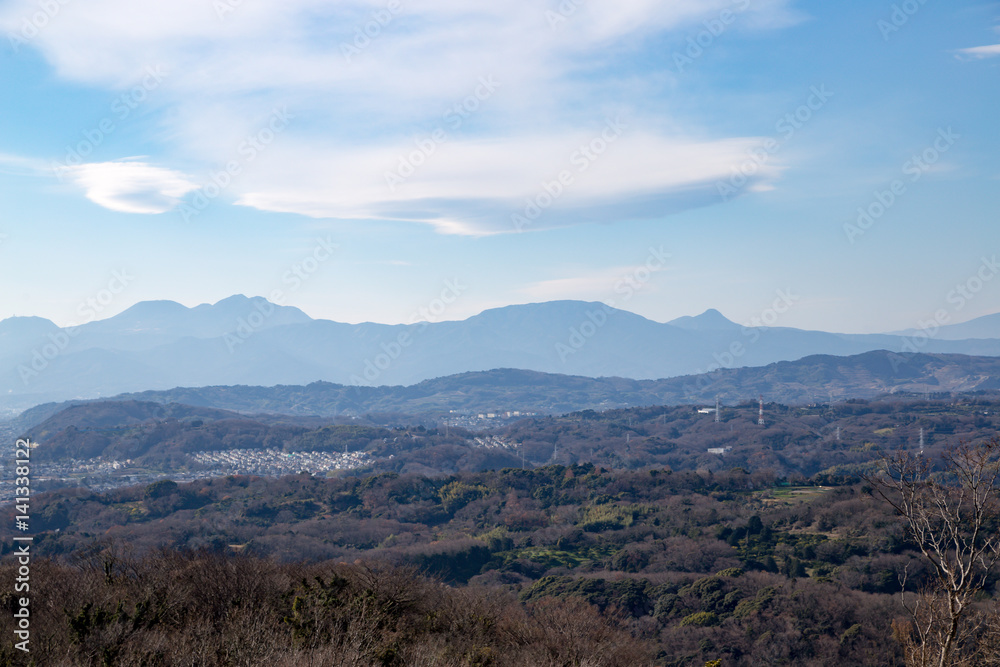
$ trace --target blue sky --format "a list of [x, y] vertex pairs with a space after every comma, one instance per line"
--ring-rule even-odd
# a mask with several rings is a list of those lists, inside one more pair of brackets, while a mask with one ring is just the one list
[[[40, 315], [63, 325], [85, 322], [80, 304], [101, 297], [100, 318], [147, 299], [172, 299], [191, 306], [237, 294], [276, 296], [314, 316], [344, 321], [406, 322], [457, 280], [462, 292], [439, 319], [461, 319], [495, 306], [566, 298], [605, 301], [661, 322], [714, 307], [743, 324], [767, 312], [783, 294], [794, 298], [774, 324], [850, 333], [914, 328], [943, 311], [950, 323], [1000, 311], [1000, 283], [990, 262], [1000, 251], [1000, 134], [996, 118], [1000, 69], [1000, 2], [724, 0], [463, 3], [453, 0], [250, 3], [239, 0], [0, 1], [0, 72], [4, 93], [0, 99], [0, 315]], [[970, 298], [948, 298], [962, 285]]]

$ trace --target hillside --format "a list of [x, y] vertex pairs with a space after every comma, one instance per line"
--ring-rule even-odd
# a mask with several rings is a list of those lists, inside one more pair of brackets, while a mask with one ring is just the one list
[[[303, 386], [213, 386], [122, 394], [105, 400], [174, 403], [249, 413], [354, 417], [377, 412], [427, 416], [433, 424], [454, 411], [461, 413], [512, 411], [558, 414], [585, 409], [606, 409], [633, 406], [714, 403], [716, 396], [728, 404], [758, 397], [790, 405], [860, 398], [870, 399], [885, 394], [990, 391], [1000, 390], [1000, 358], [957, 355], [897, 354], [883, 350], [847, 357], [818, 355], [792, 362], [780, 362], [757, 368], [722, 369], [706, 374], [657, 380], [634, 380], [622, 378], [591, 378], [506, 369], [461, 374], [433, 379], [410, 386], [358, 387], [319, 382]], [[7, 427], [9, 431], [24, 432], [70, 404], [53, 402], [26, 411]]]
[[[791, 406], [766, 402], [764, 427], [757, 424], [758, 403], [722, 404], [718, 420], [689, 406], [659, 406], [579, 412], [514, 420], [471, 431], [445, 419], [429, 427], [363, 419], [244, 415], [176, 404], [125, 402], [90, 403], [68, 407], [27, 432], [38, 445], [34, 459], [52, 468], [46, 475], [67, 484], [79, 484], [85, 477], [98, 486], [120, 486], [139, 476], [183, 475], [187, 478], [250, 472], [272, 475], [307, 470], [334, 475], [385, 472], [437, 475], [519, 466], [590, 463], [617, 469], [640, 469], [652, 466], [683, 470], [727, 470], [733, 467], [796, 478], [854, 479], [880, 451], [918, 448], [922, 438], [928, 456], [948, 445], [987, 439], [1000, 430], [1000, 396], [960, 395], [933, 399], [895, 397], [874, 401], [855, 399], [840, 403]], [[115, 463], [103, 478], [83, 468]], [[236, 451], [235, 459], [221, 455]]]
[[[164, 482], [101, 494], [71, 491], [37, 497], [34, 552], [57, 560], [44, 570], [46, 590], [60, 601], [32, 613], [52, 631], [41, 652], [103, 650], [136, 660], [195, 642], [231, 652], [251, 640], [272, 651], [298, 646], [311, 655], [335, 656], [360, 650], [364, 665], [441, 664], [442, 641], [456, 654], [446, 665], [702, 665], [718, 658], [735, 667], [798, 662], [887, 666], [900, 663], [892, 629], [898, 608], [899, 574], [907, 570], [911, 591], [925, 581], [925, 569], [892, 513], [856, 488], [775, 487], [773, 477], [731, 472], [607, 471], [588, 464], [430, 478], [395, 474], [328, 481], [301, 474], [276, 480], [239, 476], [182, 484]], [[533, 634], [526, 631], [523, 617], [535, 618]], [[394, 662], [377, 659], [391, 648]], [[433, 662], [419, 662], [419, 655], [438, 656]], [[6, 532], [0, 550], [12, 550]], [[8, 509], [2, 525], [14, 525]]]

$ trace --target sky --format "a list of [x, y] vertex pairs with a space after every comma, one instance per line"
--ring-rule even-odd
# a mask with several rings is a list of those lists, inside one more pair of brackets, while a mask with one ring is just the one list
[[1000, 3], [938, 0], [809, 2], [798, 0], [509, 0], [501, 4], [435, 0], [259, 1], [241, 0], [0, 0], [0, 317], [37, 315], [67, 326], [113, 315], [142, 300], [169, 299], [191, 306], [241, 294], [264, 297], [337, 322], [410, 322], [447, 294], [448, 308], [431, 319], [461, 320], [491, 307], [562, 299], [602, 301], [660, 322], [714, 308], [735, 321], [853, 333], [903, 330], [1000, 312], [1000, 131]]

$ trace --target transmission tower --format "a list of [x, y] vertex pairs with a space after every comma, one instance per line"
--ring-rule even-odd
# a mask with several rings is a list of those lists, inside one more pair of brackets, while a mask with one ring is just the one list
[[762, 394], [759, 398], [759, 405], [758, 426], [765, 426], [764, 415], [763, 401]]

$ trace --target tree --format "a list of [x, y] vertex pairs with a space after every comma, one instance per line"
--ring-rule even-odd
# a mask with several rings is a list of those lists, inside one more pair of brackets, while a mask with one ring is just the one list
[[996, 484], [1000, 470], [1000, 440], [995, 438], [979, 444], [962, 444], [943, 452], [941, 470], [934, 470], [925, 457], [904, 452], [879, 459], [877, 472], [866, 477], [875, 492], [902, 516], [909, 533], [924, 558], [931, 565], [931, 580], [920, 595], [901, 594], [912, 622], [909, 627], [894, 626], [894, 634], [903, 643], [907, 664], [922, 667], [967, 664], [979, 650], [977, 639], [985, 619], [972, 605], [1000, 557], [1000, 534], [994, 532], [1000, 512]]

